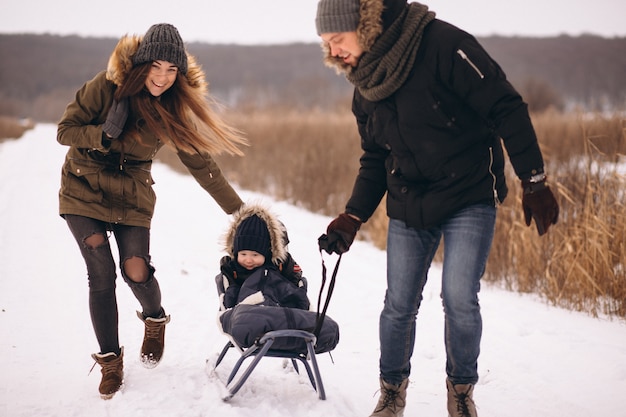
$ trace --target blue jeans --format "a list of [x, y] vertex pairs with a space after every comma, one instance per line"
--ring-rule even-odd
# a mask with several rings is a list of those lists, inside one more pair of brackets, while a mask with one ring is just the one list
[[480, 279], [484, 272], [494, 233], [496, 213], [496, 208], [489, 205], [474, 205], [461, 210], [438, 226], [425, 230], [419, 230], [408, 227], [403, 221], [390, 219], [389, 223], [387, 247], [387, 289], [379, 326], [381, 355], [380, 360], [380, 376], [388, 383], [398, 384], [409, 376], [411, 368], [410, 362], [415, 342], [415, 323], [429, 269], [442, 237], [444, 241], [444, 253], [441, 295], [445, 314], [445, 328], [446, 370], [448, 378], [455, 384], [475, 384], [478, 379], [477, 367], [482, 329], [482, 322], [478, 297]]

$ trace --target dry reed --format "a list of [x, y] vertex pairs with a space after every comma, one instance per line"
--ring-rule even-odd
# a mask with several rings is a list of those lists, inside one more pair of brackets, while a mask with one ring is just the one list
[[0, 115], [0, 142], [7, 139], [15, 139], [19, 138], [23, 135], [26, 130], [34, 128], [33, 122], [29, 120], [19, 120], [15, 118]]
[[[527, 227], [523, 221], [520, 187], [508, 163], [507, 170], [509, 197], [499, 208], [495, 236], [484, 279], [514, 291], [536, 293], [552, 304], [597, 315], [626, 318], [626, 122], [622, 115], [609, 116], [546, 112], [532, 117], [544, 155], [550, 183], [560, 203], [560, 221], [544, 236], [538, 238], [534, 225]], [[351, 192], [360, 154], [359, 139], [353, 117], [348, 111], [328, 113], [311, 111], [305, 113], [282, 109], [229, 114], [230, 122], [248, 134], [251, 144], [243, 158], [222, 156], [217, 159], [227, 176], [241, 187], [265, 193], [315, 212], [333, 216], [342, 211]], [[384, 249], [386, 238], [387, 223], [383, 202], [374, 215], [364, 227], [360, 235]], [[28, 126], [0, 117], [0, 138], [19, 137]], [[158, 157], [178, 170], [185, 171], [172, 153], [161, 152]]]
[[[547, 112], [532, 116], [544, 155], [550, 183], [560, 203], [560, 216], [558, 224], [552, 227], [547, 235], [539, 237], [534, 226], [525, 226], [521, 206], [521, 188], [508, 163], [507, 170], [509, 197], [499, 209], [493, 246], [484, 279], [514, 291], [536, 293], [552, 304], [597, 315], [605, 314], [611, 317], [626, 317], [626, 229], [625, 191], [626, 180], [620, 171], [626, 150], [625, 124], [624, 117]], [[330, 113], [312, 111], [305, 113], [277, 109], [230, 115], [231, 121], [247, 134], [252, 144], [244, 158], [221, 157], [219, 162], [229, 178], [244, 188], [264, 192], [313, 211], [333, 216], [342, 211], [351, 191], [360, 156], [359, 141], [354, 120], [349, 111]], [[359, 235], [384, 248], [386, 240], [387, 221], [383, 202]]]
[[510, 196], [499, 210], [493, 247], [485, 277], [488, 281], [500, 283], [512, 290], [537, 293], [553, 304], [595, 315], [604, 314], [611, 316], [626, 317], [626, 241], [625, 178], [623, 174], [624, 137], [624, 121], [620, 116], [606, 117], [596, 116], [589, 118], [578, 115], [543, 114], [535, 116], [535, 126], [546, 157], [550, 184], [560, 203], [560, 220], [544, 237], [538, 237], [534, 226], [526, 227], [521, 212], [521, 189], [510, 169], [508, 173]]

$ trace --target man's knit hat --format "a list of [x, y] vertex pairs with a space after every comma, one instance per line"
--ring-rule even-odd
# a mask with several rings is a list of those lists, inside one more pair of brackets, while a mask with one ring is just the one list
[[316, 22], [316, 27], [318, 35], [325, 33], [351, 32], [356, 31], [360, 20], [360, 4], [359, 0], [320, 0], [318, 4]]
[[234, 254], [236, 255], [239, 251], [246, 250], [251, 250], [259, 253], [265, 256], [268, 261], [272, 257], [270, 236], [266, 222], [258, 216], [254, 214], [241, 222], [236, 231], [234, 238]]
[[177, 66], [180, 72], [185, 76], [188, 68], [187, 61], [187, 56], [183, 41], [177, 29], [171, 24], [162, 23], [151, 26], [144, 36], [133, 58], [133, 64], [137, 65], [158, 60], [168, 61]]

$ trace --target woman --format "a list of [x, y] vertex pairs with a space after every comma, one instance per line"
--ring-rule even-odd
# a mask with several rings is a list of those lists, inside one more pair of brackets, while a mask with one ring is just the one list
[[102, 366], [102, 378], [99, 388], [102, 398], [109, 399], [120, 389], [123, 381], [123, 350], [118, 339], [118, 313], [115, 293], [116, 269], [108, 236], [112, 233], [118, 246], [121, 274], [142, 307], [137, 316], [146, 324], [140, 360], [148, 368], [156, 367], [163, 355], [165, 325], [171, 320], [161, 305], [161, 295], [149, 252], [150, 226], [156, 200], [150, 169], [153, 158], [163, 145], [169, 145], [199, 183], [228, 214], [233, 213], [242, 206], [242, 201], [226, 180], [210, 155], [225, 152], [242, 156], [240, 147], [247, 143], [238, 132], [219, 119], [207, 100], [207, 83], [200, 67], [186, 51], [178, 30], [170, 24], [156, 24], [143, 37], [123, 36], [110, 57], [107, 70], [99, 73], [78, 91], [74, 101], [69, 104], [58, 126], [57, 142], [70, 147], [63, 167], [60, 194], [60, 214], [66, 221], [79, 246], [87, 267], [89, 283], [89, 304], [92, 322], [101, 351], [91, 356]]

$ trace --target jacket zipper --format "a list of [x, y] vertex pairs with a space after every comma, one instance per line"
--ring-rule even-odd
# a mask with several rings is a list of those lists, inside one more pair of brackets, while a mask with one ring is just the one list
[[501, 203], [498, 196], [497, 187], [496, 189], [497, 178], [495, 174], [493, 172], [493, 164], [494, 160], [493, 153], [493, 148], [489, 146], [489, 159], [490, 157], [489, 166], [489, 172], [492, 177], [492, 187], [494, 198], [494, 202], [496, 207], [501, 204]]
[[459, 49], [458, 48], [457, 53], [463, 60], [464, 60], [474, 69], [481, 79], [484, 79], [484, 76], [477, 66], [473, 63], [465, 53], [463, 50]]

